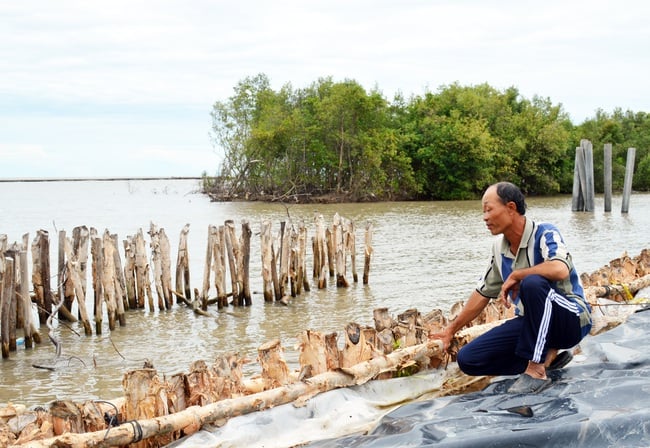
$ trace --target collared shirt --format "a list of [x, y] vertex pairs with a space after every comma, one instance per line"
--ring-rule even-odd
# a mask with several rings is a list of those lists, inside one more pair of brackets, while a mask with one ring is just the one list
[[[556, 291], [576, 303], [580, 311], [580, 320], [584, 336], [591, 326], [590, 307], [584, 296], [584, 291], [579, 277], [573, 264], [571, 256], [557, 227], [549, 223], [536, 223], [526, 217], [523, 235], [516, 256], [511, 251], [510, 243], [501, 235], [496, 239], [492, 249], [491, 260], [485, 273], [479, 281], [476, 289], [482, 295], [488, 298], [496, 298], [500, 293], [501, 287], [513, 270], [527, 268], [551, 260], [559, 260], [565, 263], [569, 270], [569, 276], [565, 279], [551, 283]], [[518, 296], [511, 299], [516, 307], [515, 311], [517, 315], [524, 315], [523, 305]]]

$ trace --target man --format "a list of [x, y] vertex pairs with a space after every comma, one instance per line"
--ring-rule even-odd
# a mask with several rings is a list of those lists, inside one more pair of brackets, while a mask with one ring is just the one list
[[547, 376], [547, 370], [564, 367], [573, 358], [569, 351], [558, 353], [558, 349], [568, 349], [578, 344], [591, 328], [590, 306], [587, 302], [572, 260], [558, 229], [552, 224], [534, 222], [525, 216], [526, 206], [524, 196], [518, 187], [508, 182], [501, 182], [488, 187], [482, 199], [483, 219], [492, 235], [503, 235], [495, 241], [489, 266], [457, 318], [448, 325], [443, 332], [433, 336], [441, 339], [447, 348], [455, 333], [479, 315], [490, 299], [499, 298], [507, 307], [514, 303], [516, 317], [489, 331], [460, 349], [457, 358], [458, 366], [468, 375], [520, 375], [508, 390], [513, 393], [537, 393], [552, 382]]

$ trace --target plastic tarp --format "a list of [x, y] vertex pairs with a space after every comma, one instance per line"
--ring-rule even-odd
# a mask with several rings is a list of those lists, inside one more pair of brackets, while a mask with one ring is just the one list
[[566, 368], [549, 373], [554, 382], [538, 394], [511, 394], [506, 391], [516, 377], [498, 377], [483, 391], [449, 397], [426, 399], [426, 392], [440, 387], [441, 375], [434, 372], [407, 378], [371, 382], [361, 386], [327, 392], [314, 397], [302, 408], [287, 405], [231, 419], [223, 426], [210, 431], [205, 430], [170, 445], [179, 447], [208, 446], [290, 447], [297, 445], [311, 447], [465, 447], [518, 446], [523, 447], [572, 446], [650, 446], [650, 312], [644, 311], [631, 315], [625, 323], [600, 335], [587, 337], [580, 345], [581, 351]]

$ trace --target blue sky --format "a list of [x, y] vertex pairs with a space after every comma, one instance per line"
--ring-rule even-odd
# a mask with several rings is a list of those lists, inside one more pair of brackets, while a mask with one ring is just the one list
[[226, 100], [241, 79], [265, 72], [276, 89], [287, 83], [298, 89], [328, 75], [336, 81], [353, 78], [369, 90], [377, 86], [390, 101], [398, 91], [409, 97], [456, 82], [468, 86], [486, 82], [500, 90], [515, 85], [524, 97], [543, 96], [563, 105], [576, 125], [600, 108], [610, 113], [615, 107], [650, 112], [650, 1], [584, 1], [374, 0], [218, 1], [197, 0], [171, 1], [115, 0], [109, 1], [24, 0], [0, 4], [0, 178], [42, 177], [173, 176], [200, 176], [203, 171], [215, 174], [220, 157], [210, 138], [210, 112], [213, 102]]

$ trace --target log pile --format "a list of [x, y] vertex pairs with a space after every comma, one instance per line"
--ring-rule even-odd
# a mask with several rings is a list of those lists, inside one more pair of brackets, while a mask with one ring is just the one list
[[[41, 340], [36, 324], [31, 321], [32, 307], [36, 307], [39, 323], [45, 325], [55, 309], [59, 320], [67, 322], [81, 321], [86, 336], [93, 335], [91, 319], [94, 319], [94, 334], [102, 334], [105, 328], [104, 315], [108, 317], [108, 330], [113, 331], [118, 323], [121, 327], [126, 325], [126, 311], [147, 308], [151, 311], [172, 309], [175, 296], [177, 303], [187, 305], [200, 315], [211, 316], [207, 311], [210, 304], [216, 303], [219, 309], [229, 306], [251, 306], [250, 270], [251, 230], [249, 223], [243, 220], [239, 237], [233, 220], [226, 220], [222, 226], [209, 226], [204, 272], [201, 288], [191, 288], [187, 239], [189, 231], [189, 223], [180, 232], [175, 278], [173, 284], [169, 240], [163, 228], [150, 224], [148, 245], [142, 228], [135, 235], [127, 235], [122, 244], [123, 258], [120, 252], [118, 236], [106, 230], [102, 235], [94, 227], [76, 226], [70, 239], [63, 230], [58, 233], [58, 275], [51, 276], [50, 257], [50, 238], [47, 231], [39, 230], [31, 245], [33, 294], [29, 292], [27, 259], [28, 235], [24, 235], [22, 243], [8, 246], [6, 235], [0, 235], [0, 282], [5, 286], [0, 289], [0, 298], [5, 306], [0, 308], [0, 342], [3, 358], [16, 349], [16, 329], [24, 329], [25, 348], [30, 348]], [[287, 305], [293, 298], [310, 289], [307, 267], [308, 231], [303, 222], [296, 226], [289, 220], [281, 222], [279, 235], [273, 235], [270, 221], [261, 222], [263, 295], [266, 302], [275, 300]], [[338, 286], [348, 286], [345, 271], [350, 260], [354, 283], [358, 281], [355, 263], [355, 228], [352, 222], [335, 214], [331, 226], [327, 227], [321, 214], [314, 218], [316, 230], [312, 246], [314, 250], [314, 278], [320, 289], [327, 286], [326, 274], [335, 279]], [[370, 245], [369, 226], [366, 235], [364, 285], [368, 282]], [[91, 288], [86, 288], [90, 268]], [[209, 298], [210, 291], [216, 291], [216, 298]], [[56, 279], [56, 286], [51, 285], [51, 279]], [[230, 284], [230, 293], [227, 289], [227, 278]], [[7, 263], [11, 267], [4, 273]]]
[[[459, 347], [511, 316], [512, 310], [504, 308], [494, 300], [469, 327], [457, 334], [452, 344], [451, 354], [443, 350], [438, 340], [428, 340], [428, 334], [438, 332], [453, 318], [462, 306], [462, 302], [455, 304], [447, 314], [438, 308], [423, 316], [416, 310], [408, 310], [393, 318], [384, 307], [373, 311], [374, 327], [365, 327], [353, 322], [348, 324], [343, 331], [343, 345], [339, 347], [337, 333], [324, 334], [306, 329], [298, 336], [300, 369], [292, 372], [283, 358], [280, 340], [273, 340], [261, 345], [257, 351], [261, 374], [247, 379], [243, 378], [242, 367], [246, 360], [233, 352], [218, 358], [210, 365], [204, 361], [193, 361], [188, 373], [180, 373], [169, 378], [161, 378], [151, 365], [126, 373], [123, 382], [125, 397], [109, 405], [95, 401], [78, 404], [67, 402], [54, 402], [48, 412], [22, 412], [10, 405], [3, 409], [5, 424], [0, 435], [8, 443], [33, 447], [52, 446], [113, 446], [129, 444], [136, 446], [160, 446], [199, 430], [203, 425], [219, 423], [231, 417], [291, 402], [298, 406], [314, 395], [327, 390], [359, 384], [372, 380], [412, 374], [423, 369], [437, 369], [445, 367]], [[595, 295], [604, 287], [647, 278], [648, 252], [644, 251], [634, 259], [625, 255], [590, 275], [583, 275], [582, 280], [594, 306], [599, 305]], [[488, 379], [466, 377], [453, 369], [439, 394], [462, 393], [483, 388]], [[24, 425], [19, 428], [19, 418]]]
[[[53, 402], [49, 410], [27, 411], [11, 404], [0, 409], [0, 445], [36, 447], [55, 446], [79, 447], [86, 446], [160, 446], [197, 431], [206, 424], [219, 424], [231, 417], [289, 403], [299, 406], [318, 393], [337, 388], [361, 384], [371, 380], [407, 375], [426, 369], [443, 369], [454, 359], [453, 354], [443, 350], [439, 340], [429, 340], [428, 335], [436, 332], [453, 319], [462, 303], [458, 303], [446, 314], [441, 310], [434, 310], [423, 316], [416, 309], [407, 310], [394, 318], [383, 308], [373, 312], [374, 327], [350, 323], [344, 328], [342, 345], [338, 346], [338, 333], [323, 334], [308, 330], [299, 335], [300, 368], [292, 372], [283, 358], [280, 340], [273, 340], [259, 346], [257, 358], [261, 367], [260, 374], [244, 379], [241, 366], [248, 361], [234, 353], [224, 355], [210, 364], [204, 361], [193, 361], [187, 373], [180, 373], [169, 378], [161, 377], [151, 364], [125, 374], [123, 379], [124, 397], [112, 402], [94, 401], [75, 403], [65, 400]], [[582, 279], [591, 298], [596, 289], [626, 281], [633, 281], [647, 277], [648, 252], [644, 250], [639, 257], [630, 258], [625, 255], [611, 263], [611, 273], [605, 267], [590, 276], [583, 275]], [[458, 348], [511, 316], [512, 308], [504, 309], [494, 300], [470, 326], [457, 334], [452, 346]], [[436, 394], [447, 395], [482, 389], [490, 378], [483, 377], [465, 377], [455, 368], [447, 372], [447, 380]], [[619, 324], [625, 319], [618, 315], [611, 317], [610, 327]], [[608, 278], [608, 284], [590, 284], [593, 275], [595, 279]]]

